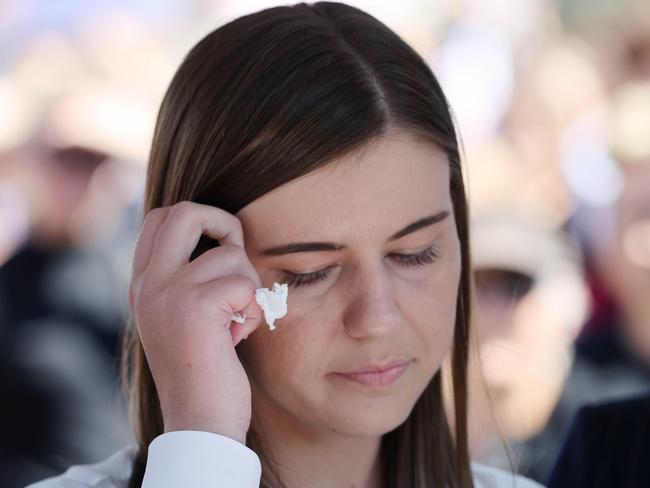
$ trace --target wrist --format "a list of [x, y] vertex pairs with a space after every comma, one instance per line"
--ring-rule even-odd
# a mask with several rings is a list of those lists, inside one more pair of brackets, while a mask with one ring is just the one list
[[226, 436], [244, 445], [246, 444], [246, 435], [249, 427], [237, 426], [233, 424], [225, 424], [217, 422], [207, 421], [201, 421], [193, 418], [184, 420], [182, 419], [169, 420], [164, 422], [164, 432], [181, 431], [187, 430], [208, 432]]

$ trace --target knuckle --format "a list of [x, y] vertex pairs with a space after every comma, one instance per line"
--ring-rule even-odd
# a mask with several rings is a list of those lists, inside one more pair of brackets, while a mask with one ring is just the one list
[[253, 299], [255, 287], [251, 280], [245, 277], [238, 275], [233, 275], [226, 278], [222, 284], [222, 289], [225, 295], [229, 297], [229, 300], [233, 303], [247, 303]]
[[156, 213], [154, 213], [156, 209], [152, 210], [151, 210], [144, 216], [140, 230], [140, 236], [141, 238], [144, 231], [144, 229], [151, 225], [157, 220]]
[[242, 291], [247, 292], [253, 293], [256, 287], [254, 280], [247, 276], [239, 275], [232, 275], [232, 286], [237, 289]]
[[185, 200], [175, 203], [172, 207], [171, 212], [180, 216], [185, 215], [193, 211], [194, 205], [192, 202]]
[[233, 214], [229, 214], [232, 227], [238, 232], [242, 232], [243, 228], [241, 220]]
[[229, 255], [229, 256], [238, 257], [243, 256], [245, 255], [245, 251], [241, 246], [233, 244], [223, 244], [220, 246], [222, 250], [223, 248], [223, 253]]
[[157, 207], [149, 210], [146, 214], [144, 218], [144, 222], [150, 221], [156, 218], [157, 218], [158, 214], [162, 213], [163, 212], [165, 207]]

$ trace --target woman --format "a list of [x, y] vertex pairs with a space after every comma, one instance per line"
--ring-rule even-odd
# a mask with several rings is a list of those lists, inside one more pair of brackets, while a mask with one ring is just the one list
[[[124, 363], [137, 442], [97, 465], [71, 468], [65, 475], [36, 486], [151, 487], [203, 486], [334, 487], [456, 487], [539, 486], [527, 480], [469, 462], [466, 426], [466, 370], [469, 336], [470, 273], [466, 205], [456, 136], [444, 95], [426, 63], [391, 30], [366, 13], [340, 3], [320, 2], [264, 10], [235, 20], [210, 33], [192, 49], [175, 74], [160, 109], [148, 167], [144, 223], [135, 252], [129, 299], [135, 315], [125, 340]], [[288, 313], [270, 331], [254, 298], [256, 288], [269, 288], [276, 282], [289, 284]], [[449, 420], [443, 402], [443, 375], [451, 404]], [[247, 317], [243, 325], [230, 321], [238, 310]]]

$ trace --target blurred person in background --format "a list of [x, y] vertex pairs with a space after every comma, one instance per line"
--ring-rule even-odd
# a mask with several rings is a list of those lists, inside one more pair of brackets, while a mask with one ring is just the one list
[[[537, 480], [542, 480], [556, 456], [566, 416], [571, 416], [573, 406], [564, 387], [570, 373], [572, 358], [572, 343], [585, 316], [586, 287], [582, 284], [579, 263], [571, 247], [559, 231], [554, 232], [512, 215], [495, 213], [474, 221], [475, 256], [476, 302], [477, 306], [475, 320], [480, 345], [478, 353], [482, 374], [478, 371], [470, 372], [476, 391], [472, 405], [475, 438], [474, 453], [489, 464], [507, 466], [509, 462], [503, 449], [501, 436], [508, 442], [515, 470]], [[486, 392], [482, 390], [481, 382], [485, 382]]]
[[575, 415], [547, 485], [554, 488], [581, 486], [648, 486], [650, 482], [650, 431], [648, 427], [648, 408], [650, 400], [650, 258], [650, 83], [650, 3], [643, 0], [630, 0], [609, 5], [610, 14], [604, 15], [596, 9], [586, 17], [574, 6], [574, 29], [597, 51], [601, 74], [607, 85], [607, 103], [600, 112], [574, 121], [566, 130], [560, 147], [563, 170], [573, 200], [574, 210], [570, 224], [584, 251], [586, 269], [595, 307], [576, 344], [574, 375], [577, 380], [570, 385], [585, 406]]
[[[550, 254], [542, 252], [540, 234], [531, 227], [534, 219], [529, 216], [519, 222], [520, 234], [507, 245], [507, 226], [487, 225], [484, 218], [474, 220], [474, 261], [476, 269], [477, 303], [476, 323], [484, 378], [474, 370], [475, 394], [483, 397], [486, 406], [474, 411], [474, 448], [478, 457], [496, 465], [508, 462], [504, 448], [499, 446], [501, 436], [512, 449], [510, 457], [521, 472], [543, 483], [547, 480], [575, 414], [581, 407], [607, 401], [608, 406], [599, 411], [587, 409], [577, 417], [558, 467], [567, 471], [575, 458], [566, 459], [567, 452], [576, 454], [576, 437], [585, 432], [585, 419], [602, 419], [605, 411], [613, 432], [620, 428], [623, 436], [632, 410], [637, 412], [639, 424], [645, 423], [646, 411], [632, 406], [644, 405], [642, 401], [625, 403], [625, 398], [649, 391], [650, 325], [649, 317], [650, 209], [648, 194], [650, 183], [650, 91], [648, 82], [629, 82], [615, 90], [609, 110], [594, 117], [579, 117], [567, 124], [560, 149], [568, 184], [578, 203], [569, 227], [578, 235], [586, 257], [589, 285], [602, 293], [593, 296], [595, 305], [605, 296], [610, 307], [595, 309], [571, 352], [571, 338], [581, 331], [577, 302], [573, 302], [557, 287], [549, 287], [548, 299], [553, 295], [567, 301], [545, 308], [555, 316], [559, 312], [570, 312], [571, 320], [561, 321], [569, 327], [545, 328], [533, 325], [547, 322], [544, 312], [525, 313], [535, 274], [521, 266], [520, 254], [532, 251], [528, 260], [541, 268]], [[533, 193], [534, 177], [512, 177], [514, 164], [505, 163], [514, 156], [503, 150], [498, 156], [499, 165], [489, 171], [501, 182], [489, 184], [490, 191], [511, 200], [510, 210], [526, 208], [516, 197], [522, 193]], [[610, 475], [615, 477], [624, 462], [608, 451]], [[501, 251], [502, 261], [498, 267], [488, 255], [494, 246]], [[610, 114], [608, 136], [601, 125], [603, 114]], [[490, 178], [484, 174], [476, 182], [488, 183]], [[556, 471], [552, 483], [562, 479]], [[494, 408], [494, 419], [489, 413], [489, 404]], [[481, 380], [486, 382], [487, 391], [482, 391]], [[582, 473], [587, 480], [594, 473]], [[621, 456], [632, 451], [620, 450]], [[536, 234], [538, 243], [530, 242]], [[583, 463], [586, 470], [593, 464]], [[637, 436], [635, 442], [646, 442]]]
[[101, 108], [117, 109], [117, 99], [106, 105], [107, 93], [91, 82], [49, 100], [22, 141], [4, 149], [0, 180], [7, 195], [20, 196], [11, 201], [22, 201], [21, 207], [5, 205], [3, 212], [6, 222], [20, 221], [26, 223], [22, 238], [5, 247], [5, 258], [0, 267], [1, 354], [0, 363], [3, 379], [0, 452], [0, 486], [21, 486], [57, 472], [73, 463], [93, 461], [132, 438], [117, 380], [119, 338], [127, 303], [126, 296], [128, 260], [137, 216], [133, 188], [137, 181], [129, 164], [119, 154], [118, 134], [107, 129], [111, 122]]
[[471, 232], [476, 295], [474, 322], [476, 333], [476, 350], [469, 370], [470, 386], [470, 426], [472, 455], [488, 464], [513, 469], [537, 480], [543, 479], [555, 458], [561, 439], [561, 428], [573, 406], [565, 384], [571, 371], [573, 342], [586, 318], [589, 305], [588, 295], [582, 272], [579, 249], [565, 232], [546, 221], [542, 212], [525, 199], [538, 183], [521, 165], [512, 146], [502, 140], [496, 140], [478, 150], [469, 152], [472, 212]]
[[[3, 115], [0, 119], [0, 230], [0, 266], [5, 263], [20, 245], [26, 240], [29, 233], [29, 211], [26, 199], [15, 180], [15, 174], [19, 169], [13, 157], [12, 151], [28, 131], [29, 119], [25, 98], [13, 80], [0, 76], [0, 105]], [[0, 309], [0, 325], [2, 322], [2, 309]]]
[[576, 354], [590, 371], [591, 387], [587, 400], [595, 401], [641, 393], [650, 389], [650, 262], [650, 128], [650, 81], [628, 81], [616, 89], [613, 94], [605, 136], [591, 134], [587, 131], [564, 147], [567, 178], [571, 183], [577, 203], [577, 209], [572, 224], [583, 243], [593, 283], [600, 294], [599, 299], [606, 304], [592, 317], [576, 345]]

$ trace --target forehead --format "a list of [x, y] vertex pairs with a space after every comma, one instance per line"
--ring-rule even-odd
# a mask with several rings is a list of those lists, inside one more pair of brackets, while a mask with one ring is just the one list
[[450, 208], [449, 181], [449, 163], [445, 154], [433, 145], [411, 137], [407, 134], [392, 132], [361, 150], [347, 155], [326, 166], [284, 185], [252, 202], [237, 213], [242, 223], [248, 244], [272, 236], [274, 240], [297, 239], [315, 235], [339, 239], [347, 235], [359, 237], [385, 231], [389, 235], [410, 222], [444, 208]]

